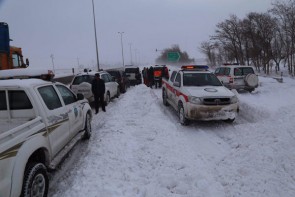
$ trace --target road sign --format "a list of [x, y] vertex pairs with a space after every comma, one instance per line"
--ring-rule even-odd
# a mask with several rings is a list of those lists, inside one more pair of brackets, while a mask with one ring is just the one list
[[167, 60], [171, 62], [178, 62], [180, 58], [180, 53], [178, 52], [167, 52]]

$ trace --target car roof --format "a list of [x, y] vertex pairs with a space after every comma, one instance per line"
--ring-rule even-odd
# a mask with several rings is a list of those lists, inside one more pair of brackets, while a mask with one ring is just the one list
[[251, 67], [251, 68], [254, 66], [246, 65], [239, 65], [233, 64], [230, 64], [226, 65], [222, 65], [219, 67], [225, 67], [229, 68], [236, 67]]
[[[11, 87], [22, 87], [27, 88], [40, 85], [49, 84], [53, 84], [53, 82], [43, 80], [41, 79], [34, 79], [30, 78], [32, 79], [13, 79], [1, 80], [1, 84], [0, 89], [4, 87], [4, 88]], [[61, 83], [55, 82], [54, 83], [60, 84]]]
[[105, 71], [98, 71], [100, 72], [95, 71], [92, 71], [88, 72], [82, 72], [75, 75], [78, 76], [82, 76], [89, 75], [93, 76], [98, 73], [101, 74], [109, 74]]

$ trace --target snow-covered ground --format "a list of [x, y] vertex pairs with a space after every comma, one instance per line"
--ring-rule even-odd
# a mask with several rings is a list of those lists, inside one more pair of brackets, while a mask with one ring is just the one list
[[284, 83], [278, 83], [275, 79], [260, 77], [260, 87], [252, 93], [243, 92], [239, 94], [240, 104], [240, 112], [235, 122], [231, 124], [220, 121], [208, 122], [195, 122], [187, 126], [181, 126], [178, 122], [178, 117], [171, 107], [167, 107], [162, 104], [161, 89], [151, 89], [143, 85], [133, 87], [109, 104], [106, 113], [101, 112], [93, 117], [93, 135], [89, 142], [81, 142], [62, 164], [60, 169], [51, 176], [49, 196], [58, 197], [188, 197], [232, 197], [236, 196], [251, 197], [290, 197], [295, 196], [295, 109], [295, 80], [288, 78], [284, 78]]

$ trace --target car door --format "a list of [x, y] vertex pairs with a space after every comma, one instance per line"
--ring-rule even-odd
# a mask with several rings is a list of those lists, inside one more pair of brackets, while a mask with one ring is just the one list
[[174, 91], [173, 89], [172, 99], [171, 99], [173, 104], [175, 108], [176, 109], [177, 109], [178, 103], [178, 98], [180, 91], [181, 93], [180, 88], [182, 84], [181, 83], [182, 80], [180, 79], [182, 78], [180, 72], [178, 72], [175, 78], [175, 81], [173, 81], [178, 83], [178, 87], [177, 84], [176, 86], [174, 82], [173, 87]]
[[65, 105], [66, 111], [68, 114], [70, 125], [70, 136], [71, 138], [75, 136], [82, 128], [83, 127], [84, 119], [82, 112], [82, 105], [77, 100], [75, 95], [66, 87], [62, 85], [56, 85], [56, 86]]
[[48, 134], [49, 142], [51, 146], [51, 150], [54, 157], [69, 141], [70, 137], [70, 125], [69, 116], [67, 112], [65, 107], [61, 101], [56, 90], [53, 85], [45, 85], [47, 86], [38, 87], [37, 89], [40, 95], [44, 110], [45, 118], [44, 116], [45, 123], [48, 129]]
[[169, 83], [167, 85], [167, 94], [168, 100], [171, 100], [172, 102], [174, 91], [173, 82], [174, 82], [176, 74], [177, 74], [177, 71], [173, 71], [170, 78], [169, 79]]
[[219, 67], [221, 68], [217, 68], [214, 73], [221, 82], [222, 83], [225, 85], [228, 85], [231, 77], [230, 76], [230, 68], [224, 67]]
[[106, 97], [107, 92], [111, 93], [110, 94], [110, 97], [113, 97], [112, 89], [112, 85], [110, 80], [108, 76], [106, 76], [108, 75], [104, 73], [102, 74], [101, 75], [101, 79], [103, 79], [105, 83], [105, 99]]
[[118, 84], [118, 83], [114, 81], [110, 74], [106, 74], [106, 78], [107, 77], [109, 81], [109, 85], [111, 93], [111, 97], [113, 97], [117, 94]]

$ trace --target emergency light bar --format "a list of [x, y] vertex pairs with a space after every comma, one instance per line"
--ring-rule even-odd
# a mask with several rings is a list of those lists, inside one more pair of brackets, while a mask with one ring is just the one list
[[183, 70], [200, 70], [198, 71], [204, 70], [205, 71], [209, 69], [209, 67], [205, 65], [185, 65], [180, 68]]

